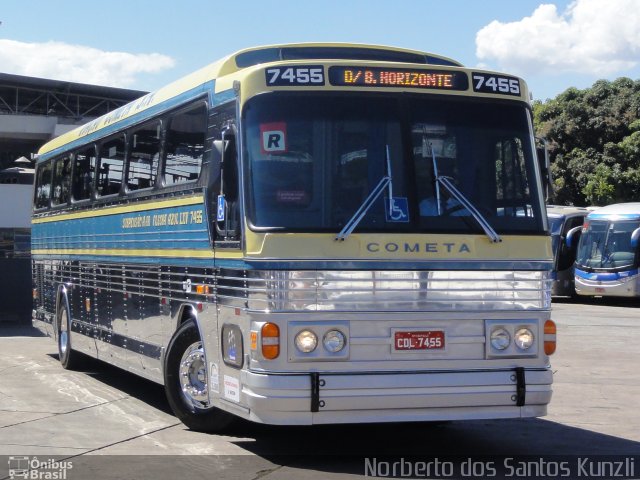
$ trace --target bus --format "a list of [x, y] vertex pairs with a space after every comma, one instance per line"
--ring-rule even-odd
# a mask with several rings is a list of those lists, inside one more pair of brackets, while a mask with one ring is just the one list
[[640, 297], [640, 276], [639, 272], [640, 262], [640, 203], [621, 203], [595, 209], [587, 216], [583, 227], [575, 229], [570, 233], [569, 243], [577, 244], [577, 253], [575, 265], [575, 287], [577, 295], [592, 296]]
[[220, 431], [235, 417], [268, 424], [293, 425], [534, 417], [544, 415], [551, 396], [552, 373], [548, 357], [555, 349], [555, 325], [550, 317], [550, 287], [553, 262], [538, 159], [535, 152], [529, 92], [524, 81], [514, 76], [463, 67], [457, 61], [429, 53], [368, 44], [280, 44], [242, 50], [49, 142], [40, 149], [36, 175], [33, 217], [34, 324], [56, 340], [62, 367], [74, 368], [86, 354], [162, 384], [174, 414], [192, 430]]
[[547, 212], [551, 233], [552, 247], [554, 258], [553, 283], [551, 292], [552, 296], [575, 296], [574, 267], [576, 252], [575, 243], [572, 248], [566, 241], [568, 233], [575, 228], [583, 225], [584, 219], [590, 211], [586, 208], [569, 206], [547, 205]]

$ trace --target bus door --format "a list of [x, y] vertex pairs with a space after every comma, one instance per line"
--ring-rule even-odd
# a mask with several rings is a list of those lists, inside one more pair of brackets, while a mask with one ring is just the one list
[[556, 281], [563, 293], [558, 292], [558, 294], [569, 295], [574, 295], [573, 287], [574, 273], [573, 268], [576, 256], [577, 246], [577, 242], [573, 242], [571, 245], [567, 245], [566, 239], [569, 232], [576, 227], [581, 227], [584, 221], [584, 216], [575, 216], [566, 218], [561, 231], [556, 262], [556, 267], [557, 277]]

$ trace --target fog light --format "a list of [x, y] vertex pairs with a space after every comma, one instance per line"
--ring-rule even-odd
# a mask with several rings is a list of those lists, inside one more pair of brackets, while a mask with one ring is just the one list
[[514, 342], [519, 349], [523, 350], [527, 350], [533, 345], [534, 341], [534, 336], [532, 331], [527, 328], [522, 328], [517, 330], [514, 336]]
[[316, 334], [309, 330], [302, 330], [296, 335], [295, 339], [295, 343], [296, 347], [300, 352], [305, 353], [309, 353], [314, 351], [317, 345], [318, 340]]
[[346, 337], [341, 331], [337, 330], [330, 330], [324, 335], [323, 340], [323, 344], [326, 350], [332, 353], [336, 353], [342, 350], [346, 343]]
[[500, 350], [504, 350], [509, 346], [510, 342], [510, 336], [507, 330], [500, 327], [495, 329], [491, 333], [490, 340], [491, 344], [495, 349]]

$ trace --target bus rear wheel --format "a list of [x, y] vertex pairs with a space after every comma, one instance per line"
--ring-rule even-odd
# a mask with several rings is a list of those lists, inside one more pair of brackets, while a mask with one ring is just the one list
[[164, 373], [165, 389], [168, 401], [175, 415], [191, 430], [203, 432], [220, 432], [231, 424], [233, 417], [226, 412], [211, 405], [209, 401], [208, 390], [208, 373], [201, 340], [194, 320], [190, 319], [183, 323], [174, 335], [169, 344], [165, 364]]

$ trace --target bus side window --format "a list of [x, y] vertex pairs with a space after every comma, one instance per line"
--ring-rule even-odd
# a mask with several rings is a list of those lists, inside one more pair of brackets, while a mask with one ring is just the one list
[[85, 150], [78, 152], [75, 157], [75, 163], [72, 182], [72, 192], [74, 200], [85, 200], [91, 198], [92, 193], [96, 167], [96, 160], [95, 149], [92, 147]]
[[51, 190], [51, 180], [52, 166], [50, 161], [38, 166], [36, 181], [34, 204], [36, 209], [39, 209], [49, 207], [49, 203]]
[[125, 155], [125, 144], [123, 136], [119, 136], [106, 142], [101, 146], [100, 153], [100, 160], [98, 172], [97, 191], [100, 196], [115, 194], [119, 192], [122, 182], [123, 167]]
[[127, 163], [127, 172], [126, 176], [127, 188], [131, 191], [152, 187], [156, 181], [159, 162], [160, 142], [160, 122], [155, 121], [132, 132], [129, 136], [129, 160]]
[[169, 126], [166, 133], [166, 153], [163, 180], [165, 186], [198, 180], [200, 174], [204, 156], [207, 122], [207, 111], [206, 104], [202, 103], [196, 107], [176, 114], [169, 120]]
[[71, 167], [71, 158], [67, 156], [55, 161], [53, 180], [54, 183], [52, 201], [52, 205], [60, 205], [68, 203], [70, 193]]

